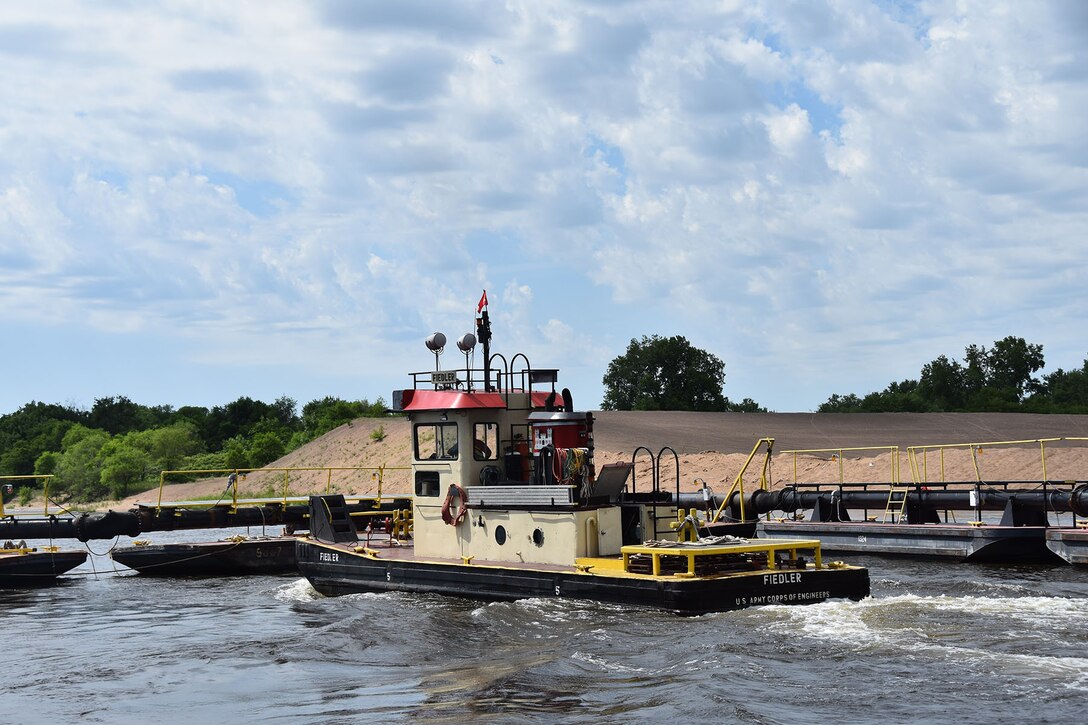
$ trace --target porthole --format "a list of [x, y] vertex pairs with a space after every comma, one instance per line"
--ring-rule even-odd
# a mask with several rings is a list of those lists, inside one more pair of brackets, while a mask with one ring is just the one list
[[538, 528], [533, 530], [532, 539], [533, 543], [538, 547], [543, 546], [544, 540], [544, 532]]
[[507, 534], [505, 528], [500, 524], [495, 530], [495, 539], [498, 545], [503, 545], [507, 538]]

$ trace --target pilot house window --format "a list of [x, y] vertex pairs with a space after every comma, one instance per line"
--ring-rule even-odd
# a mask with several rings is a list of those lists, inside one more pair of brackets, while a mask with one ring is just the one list
[[448, 423], [422, 424], [415, 426], [415, 456], [417, 460], [455, 460], [457, 456], [457, 424], [453, 422]]
[[474, 435], [473, 456], [476, 461], [496, 460], [498, 456], [498, 423], [475, 423], [474, 428]]

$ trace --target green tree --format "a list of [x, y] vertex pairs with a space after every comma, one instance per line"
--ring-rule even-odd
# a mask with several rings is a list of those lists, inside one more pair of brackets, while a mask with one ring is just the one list
[[1036, 410], [1072, 413], [1081, 413], [1088, 412], [1088, 359], [1086, 359], [1081, 369], [1066, 371], [1060, 368], [1054, 372], [1044, 376], [1039, 390], [1028, 399], [1032, 409]]
[[146, 479], [151, 469], [151, 458], [146, 452], [135, 446], [122, 440], [115, 439], [108, 442], [100, 452], [101, 465], [100, 470], [100, 482], [113, 498], [122, 498], [129, 494], [130, 489]]
[[921, 372], [918, 389], [919, 396], [930, 403], [933, 408], [939, 411], [953, 411], [962, 408], [966, 400], [967, 389], [965, 368], [957, 362], [942, 355], [924, 366]]
[[61, 452], [56, 465], [54, 484], [50, 487], [53, 491], [66, 493], [77, 501], [84, 501], [102, 499], [108, 492], [108, 488], [102, 485], [100, 476], [101, 466], [100, 450], [111, 439], [107, 432], [79, 425], [72, 427], [64, 437]]
[[726, 409], [726, 399], [723, 393], [725, 377], [725, 363], [715, 355], [694, 347], [683, 336], [663, 337], [655, 335], [638, 340], [632, 339], [625, 354], [614, 359], [609, 365], [603, 379], [605, 394], [601, 407], [605, 410], [668, 410], [721, 411]]
[[331, 396], [310, 401], [303, 408], [301, 420], [301, 435], [292, 438], [290, 447], [294, 448], [346, 423], [361, 417], [384, 417], [386, 413], [386, 404], [380, 396], [373, 404], [366, 399], [351, 401]]
[[175, 470], [179, 468], [186, 457], [199, 451], [201, 447], [193, 426], [187, 422], [180, 422], [174, 424], [149, 431], [147, 452], [153, 461], [154, 466], [160, 470]]
[[861, 409], [861, 401], [856, 394], [851, 394], [846, 395], [834, 394], [824, 403], [819, 406], [818, 412], [825, 413], [848, 412], [859, 412]]
[[767, 412], [766, 408], [761, 406], [752, 399], [747, 397], [738, 403], [734, 403], [727, 398], [725, 400], [725, 410], [732, 412]]
[[284, 442], [275, 432], [265, 431], [254, 435], [247, 449], [247, 456], [251, 467], [262, 467], [281, 457], [285, 452]]
[[224, 444], [222, 449], [224, 468], [231, 469], [242, 469], [249, 468], [250, 465], [247, 442], [245, 438], [241, 436], [236, 436], [227, 440]]
[[110, 397], [96, 399], [91, 409], [89, 425], [115, 435], [129, 432], [140, 428], [140, 406], [124, 396]]
[[1022, 337], [1008, 336], [995, 342], [992, 349], [973, 344], [967, 346], [962, 364], [943, 355], [923, 366], [919, 380], [907, 380], [890, 384], [884, 391], [871, 393], [859, 400], [856, 395], [834, 395], [818, 409], [822, 412], [979, 411], [1013, 411], [1030, 409], [1045, 413], [1054, 410], [1054, 402], [1048, 397], [1059, 385], [1068, 395], [1076, 387], [1075, 377], [1066, 379], [1064, 374], [1041, 381], [1032, 376], [1044, 366], [1043, 345], [1027, 343]]
[[86, 422], [87, 413], [69, 407], [35, 402], [31, 402], [13, 413], [0, 416], [0, 474], [13, 475], [29, 475], [33, 473], [36, 460], [44, 451], [59, 450], [63, 436], [71, 426], [78, 422]]
[[59, 453], [55, 451], [45, 451], [36, 459], [33, 473], [40, 475], [51, 475], [55, 473], [56, 468], [59, 457]]
[[1012, 389], [1018, 401], [1023, 399], [1024, 395], [1039, 388], [1039, 381], [1031, 376], [1045, 366], [1042, 345], [1028, 343], [1021, 337], [1008, 336], [994, 343], [994, 347], [987, 352], [988, 386], [1000, 389]]

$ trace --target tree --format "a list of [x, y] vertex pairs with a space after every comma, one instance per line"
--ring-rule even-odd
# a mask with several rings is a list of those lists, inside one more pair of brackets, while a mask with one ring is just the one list
[[918, 388], [920, 397], [930, 403], [933, 408], [939, 411], [950, 411], [959, 409], [964, 405], [966, 398], [966, 371], [958, 362], [948, 359], [944, 354], [924, 366], [921, 372]]
[[380, 396], [373, 404], [367, 400], [349, 401], [328, 395], [325, 398], [312, 400], [303, 407], [301, 422], [302, 429], [301, 434], [293, 438], [289, 447], [294, 448], [352, 420], [362, 417], [385, 417], [386, 404]]
[[128, 495], [130, 488], [147, 477], [151, 466], [151, 458], [146, 452], [122, 440], [114, 439], [105, 445], [100, 453], [101, 462], [100, 483], [109, 491], [111, 496], [118, 499]]
[[609, 365], [603, 380], [605, 391], [602, 410], [668, 410], [721, 411], [727, 409], [723, 390], [725, 377], [724, 362], [714, 355], [694, 347], [683, 336], [663, 337], [656, 335], [639, 340], [632, 339], [625, 354], [614, 359]]
[[109, 490], [102, 485], [100, 478], [101, 462], [99, 454], [104, 445], [110, 440], [109, 434], [104, 431], [90, 428], [77, 424], [65, 434], [62, 444], [62, 450], [56, 465], [53, 490], [67, 493], [76, 500], [93, 500], [102, 498]]
[[32, 402], [13, 413], [0, 416], [0, 474], [15, 475], [29, 475], [34, 473], [35, 460], [44, 452], [60, 450], [62, 437], [75, 422], [86, 422], [87, 414], [70, 407]]
[[253, 468], [262, 467], [281, 457], [285, 452], [284, 444], [281, 438], [273, 432], [265, 431], [254, 435], [248, 449], [248, 457], [249, 463]]
[[113, 435], [125, 433], [140, 428], [140, 406], [124, 396], [113, 397], [109, 397], [96, 399], [91, 410], [89, 425], [94, 428], [102, 429]]
[[1054, 372], [1045, 376], [1039, 390], [1029, 398], [1032, 408], [1037, 410], [1076, 413], [1088, 412], [1088, 359], [1086, 359], [1081, 369], [1066, 371], [1060, 368]]
[[[1077, 370], [1067, 374], [1060, 370], [1041, 381], [1032, 376], [1044, 366], [1043, 345], [1027, 343], [1022, 337], [1008, 336], [995, 342], [992, 349], [973, 344], [966, 346], [963, 365], [942, 355], [923, 367], [918, 381], [908, 380], [890, 384], [883, 392], [867, 394], [859, 401], [856, 395], [842, 396], [835, 394], [818, 409], [822, 412], [874, 412], [931, 411], [942, 412], [965, 411], [1023, 411], [1052, 412], [1058, 410], [1072, 411], [1076, 405], [1088, 406], [1088, 399], [1079, 398]], [[1060, 401], [1053, 394], [1060, 389]]]
[[832, 395], [827, 401], [819, 406], [818, 412], [822, 413], [845, 412], [859, 412], [861, 409], [861, 401], [856, 394], [841, 395], [836, 393]]
[[1025, 393], [1039, 389], [1039, 381], [1031, 376], [1045, 366], [1042, 345], [1028, 343], [1021, 337], [1008, 336], [995, 342], [993, 347], [987, 354], [988, 386], [1000, 389], [1011, 389], [1014, 393], [1017, 401], [1022, 400]]
[[734, 403], [727, 398], [725, 400], [725, 410], [732, 412], [767, 412], [766, 408], [761, 406], [752, 399], [747, 397], [738, 403]]
[[224, 467], [228, 469], [245, 469], [250, 467], [250, 464], [246, 440], [240, 436], [236, 436], [225, 441], [222, 451]]
[[200, 444], [196, 437], [192, 424], [184, 421], [150, 431], [148, 452], [156, 467], [160, 470], [173, 470], [180, 467], [185, 457], [197, 452], [200, 448]]

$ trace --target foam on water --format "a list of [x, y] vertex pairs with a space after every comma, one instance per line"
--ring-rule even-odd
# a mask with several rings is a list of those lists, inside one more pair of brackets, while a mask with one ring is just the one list
[[277, 600], [288, 602], [306, 602], [318, 600], [325, 597], [311, 586], [310, 582], [305, 578], [300, 578], [290, 583], [285, 584], [277, 588], [274, 595]]
[[[803, 636], [812, 640], [843, 644], [858, 652], [897, 651], [931, 661], [946, 661], [1002, 678], [1029, 691], [1040, 684], [1083, 690], [1088, 688], [1088, 657], [1062, 656], [1054, 637], [1062, 632], [1081, 631], [1088, 622], [1088, 601], [1061, 597], [981, 597], [923, 596], [908, 594], [890, 597], [866, 599], [860, 602], [837, 601], [802, 607], [776, 606], [763, 608], [780, 615], [765, 625], [768, 631]], [[941, 614], [946, 620], [939, 624], [934, 621], [933, 614]], [[950, 628], [946, 617], [953, 614], [956, 625]], [[1009, 644], [1019, 647], [1019, 651], [1009, 651]]]

